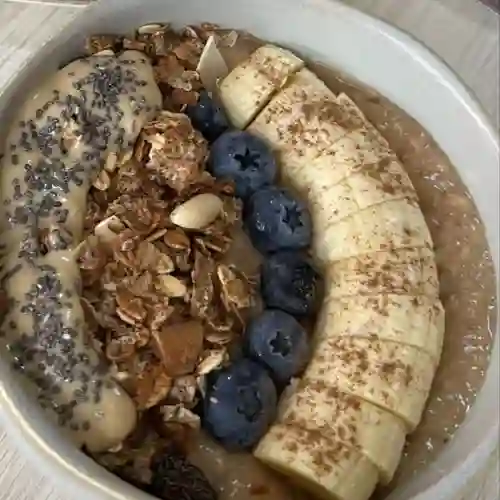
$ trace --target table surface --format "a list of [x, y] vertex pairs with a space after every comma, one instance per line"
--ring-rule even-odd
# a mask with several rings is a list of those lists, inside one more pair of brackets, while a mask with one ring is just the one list
[[[498, 128], [499, 118], [499, 17], [486, 7], [475, 0], [344, 0], [348, 3], [390, 22], [411, 33], [444, 59], [461, 77], [478, 98]], [[50, 35], [50, 29], [43, 28], [52, 20], [57, 20], [59, 24], [70, 22], [76, 14], [77, 7], [58, 7], [62, 0], [0, 0], [0, 88], [7, 82], [14, 69], [23, 65], [28, 54], [32, 53], [32, 48], [39, 47]], [[29, 458], [21, 456], [7, 434], [8, 429], [0, 428], [0, 500], [63, 500], [64, 495], [54, 489], [49, 480], [43, 477], [29, 462]], [[470, 489], [459, 500], [495, 500], [499, 499], [498, 486], [498, 457], [492, 457], [490, 467], [470, 485]], [[13, 58], [13, 47], [21, 46], [27, 50], [17, 51]], [[73, 0], [76, 6], [80, 1]], [[14, 29], [21, 26], [22, 30]]]

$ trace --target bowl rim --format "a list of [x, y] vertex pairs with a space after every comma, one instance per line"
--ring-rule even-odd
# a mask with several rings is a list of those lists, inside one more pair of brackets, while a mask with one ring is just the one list
[[[106, 470], [103, 477], [103, 469], [70, 444], [60, 440], [60, 431], [31, 413], [23, 414], [20, 408], [28, 408], [31, 404], [28, 395], [21, 391], [8, 366], [0, 361], [0, 417], [4, 422], [9, 434], [15, 437], [16, 444], [29, 456], [33, 458], [43, 471], [61, 485], [71, 479], [71, 489], [78, 488], [78, 497], [83, 498], [126, 500], [133, 490]], [[471, 92], [449, 66], [414, 37], [389, 23], [336, 0], [312, 0], [307, 2], [311, 8], [321, 8], [332, 15], [339, 13], [377, 32], [399, 46], [403, 47], [407, 55], [452, 92], [457, 102], [476, 124], [498, 155], [499, 145], [496, 131], [486, 113]], [[462, 486], [469, 480], [473, 469], [472, 464], [478, 461], [485, 462], [494, 451], [499, 431], [498, 417], [496, 425], [492, 426], [487, 435], [452, 472]], [[25, 75], [33, 69], [33, 60], [43, 54], [50, 54], [54, 47], [64, 42], [70, 35], [70, 28], [80, 21], [76, 15], [73, 20], [59, 31], [55, 30], [51, 39], [36, 53], [31, 54], [29, 60], [12, 81]], [[424, 492], [411, 496], [412, 500], [447, 499], [458, 487], [446, 483], [447, 477], [436, 477]], [[499, 378], [498, 360], [499, 340], [497, 332], [493, 354], [487, 378]], [[134, 490], [137, 500], [151, 499], [150, 495]], [[82, 16], [85, 10], [99, 7], [99, 1], [94, 4], [79, 10]], [[291, 0], [295, 7], [305, 3], [301, 0]], [[496, 258], [496, 242], [492, 242], [492, 252]], [[9, 90], [13, 85], [11, 80], [4, 90]], [[93, 479], [100, 476], [106, 479], [106, 485], [102, 479]], [[498, 273], [498, 260], [495, 264]]]

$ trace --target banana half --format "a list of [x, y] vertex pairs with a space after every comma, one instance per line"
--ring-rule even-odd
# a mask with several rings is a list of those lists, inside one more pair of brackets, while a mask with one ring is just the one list
[[387, 142], [347, 95], [336, 95], [295, 55], [278, 47], [267, 45], [259, 49], [225, 78], [220, 85], [221, 99], [234, 125], [262, 138], [274, 151], [279, 162], [281, 181], [308, 201], [314, 227], [312, 256], [325, 277], [326, 293], [314, 334], [312, 359], [299, 384], [280, 402], [277, 420], [254, 451], [255, 456], [322, 498], [330, 500], [367, 500], [379, 482], [386, 483], [391, 480], [400, 460], [406, 435], [414, 430], [419, 423], [441, 355], [444, 331], [444, 311], [439, 298], [439, 285], [432, 240], [420, 208], [417, 194], [404, 168]]

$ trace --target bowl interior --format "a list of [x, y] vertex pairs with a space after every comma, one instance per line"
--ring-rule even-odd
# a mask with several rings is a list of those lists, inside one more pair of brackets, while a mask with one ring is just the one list
[[[61, 31], [54, 30], [54, 38], [35, 55], [0, 97], [3, 128], [27, 89], [62, 64], [81, 53], [84, 37], [89, 34], [103, 32], [126, 32], [143, 23], [154, 21], [171, 21], [176, 25], [201, 22], [214, 22], [222, 26], [247, 30], [264, 39], [283, 44], [310, 58], [339, 68], [380, 92], [417, 119], [431, 134], [453, 162], [475, 199], [487, 230], [491, 250], [498, 270], [499, 228], [498, 202], [499, 198], [498, 141], [483, 112], [450, 70], [419, 44], [391, 27], [331, 0], [251, 0], [212, 0], [208, 2], [201, 0], [149, 0], [146, 4], [138, 1], [108, 0], [82, 10], [75, 22]], [[19, 382], [4, 359], [0, 359], [0, 400], [8, 428], [18, 435], [18, 442], [52, 477], [61, 479], [65, 488], [79, 487], [79, 498], [130, 498], [132, 489], [93, 463], [61, 437], [60, 431], [44, 420], [28, 393], [19, 387]], [[445, 498], [472, 473], [490, 452], [498, 435], [499, 389], [498, 342], [496, 338], [492, 360], [485, 384], [465, 423], [431, 469], [419, 474], [412, 482], [392, 493], [391, 500]], [[138, 492], [134, 498], [150, 498]]]

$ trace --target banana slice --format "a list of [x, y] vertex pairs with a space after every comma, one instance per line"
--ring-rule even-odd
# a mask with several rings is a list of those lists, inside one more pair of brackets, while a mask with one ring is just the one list
[[357, 399], [339, 391], [332, 386], [321, 382], [314, 382], [309, 384], [302, 384], [298, 386], [296, 391], [282, 405], [280, 423], [289, 426], [297, 426], [314, 431], [319, 430], [321, 434], [345, 446], [362, 451], [379, 470], [383, 482], [388, 483], [392, 478], [399, 463], [406, 436], [406, 428], [402, 420], [390, 413], [362, 400]]
[[331, 213], [326, 211], [316, 212], [313, 222], [315, 229], [312, 245], [313, 256], [320, 267], [324, 267], [329, 263], [359, 255], [381, 251], [405, 248], [432, 248], [432, 241], [428, 228], [417, 203], [413, 200], [404, 199], [387, 202], [364, 209], [336, 223], [331, 223]]
[[[361, 165], [352, 169], [349, 176], [337, 184], [329, 183], [330, 177], [327, 172], [316, 173], [313, 176], [313, 170], [303, 169], [304, 175], [297, 176], [292, 187], [306, 195], [309, 202], [310, 209], [314, 218], [325, 218], [323, 214], [328, 214], [327, 224], [335, 224], [346, 218], [372, 206], [381, 204], [385, 202], [409, 199], [414, 205], [417, 201], [417, 195], [409, 178], [396, 159], [386, 157], [373, 164]], [[335, 163], [331, 162], [329, 171], [333, 171], [336, 167]]]
[[393, 250], [389, 247], [377, 252], [369, 253], [335, 262], [329, 264], [324, 273], [327, 284], [325, 288], [327, 299], [349, 296], [375, 295], [386, 294], [405, 294], [417, 296], [421, 295], [437, 299], [439, 292], [439, 285], [436, 265], [433, 251], [428, 248], [413, 248]]
[[418, 296], [391, 294], [363, 296], [365, 295], [336, 298], [327, 301], [320, 313], [317, 323], [316, 330], [318, 338], [329, 338], [339, 336], [361, 337], [378, 340], [387, 340], [418, 348], [427, 353], [437, 365], [441, 356], [444, 330], [444, 310], [439, 300], [425, 296]]
[[245, 128], [269, 101], [273, 95], [286, 85], [288, 78], [304, 66], [304, 62], [292, 53], [276, 46], [266, 45], [257, 50], [244, 62], [233, 70], [221, 83], [219, 90], [219, 96], [228, 114], [230, 120], [236, 128]]
[[257, 446], [254, 453], [257, 458], [271, 467], [291, 477], [294, 482], [315, 494], [319, 498], [326, 500], [365, 500], [371, 496], [379, 479], [378, 470], [364, 454], [350, 447], [345, 446], [335, 439], [324, 435], [318, 430], [308, 430], [295, 425], [275, 424]]
[[[391, 161], [391, 168], [393, 162], [397, 161], [393, 152], [379, 142], [364, 129], [364, 133], [348, 133], [329, 145], [328, 149], [318, 155], [309, 154], [308, 163], [297, 161], [281, 165], [280, 180], [300, 191], [304, 189], [319, 190], [333, 187], [350, 176], [366, 168], [377, 168], [378, 163], [385, 164]], [[269, 142], [270, 146], [277, 150], [278, 156], [286, 156], [276, 145]], [[266, 140], [265, 136], [256, 128], [252, 132]], [[404, 170], [398, 176], [406, 176]], [[288, 156], [293, 153], [287, 152]]]
[[352, 99], [344, 93], [340, 93], [337, 97], [337, 102], [348, 112], [353, 116], [362, 121], [364, 125], [373, 138], [382, 146], [391, 149], [387, 141], [371, 122], [368, 120], [364, 114]]
[[313, 357], [304, 375], [304, 383], [321, 382], [332, 385], [347, 393], [365, 400], [395, 414], [406, 422], [408, 431], [413, 431], [419, 423], [430, 390], [436, 367], [431, 357], [417, 348], [388, 341], [354, 337], [326, 337], [313, 340], [315, 344]]
[[276, 151], [284, 172], [293, 166], [300, 169], [310, 166], [310, 162], [329, 150], [332, 144], [347, 134], [351, 130], [356, 130], [364, 125], [362, 120], [345, 111], [336, 101], [336, 97], [326, 85], [310, 70], [304, 68], [293, 76], [287, 86], [272, 99], [269, 103], [248, 127], [248, 131], [262, 138]]

